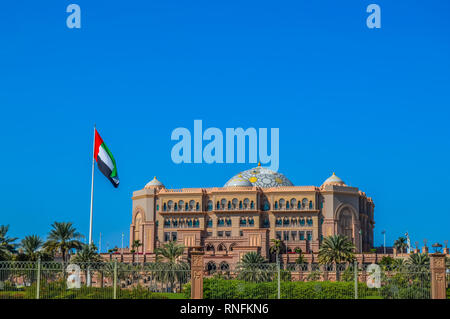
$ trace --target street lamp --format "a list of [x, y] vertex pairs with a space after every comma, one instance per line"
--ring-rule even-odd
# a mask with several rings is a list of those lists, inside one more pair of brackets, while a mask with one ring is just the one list
[[381, 232], [384, 238], [384, 242], [383, 247], [384, 254], [386, 254], [386, 232], [384, 229], [382, 232]]
[[436, 243], [432, 245], [433, 248], [435, 253], [441, 253], [442, 245], [438, 243]]

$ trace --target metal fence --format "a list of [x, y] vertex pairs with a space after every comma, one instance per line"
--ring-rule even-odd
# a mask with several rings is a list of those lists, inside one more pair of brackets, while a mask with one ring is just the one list
[[235, 269], [210, 272], [204, 282], [204, 298], [217, 299], [348, 299], [427, 299], [431, 298], [431, 282], [430, 271], [428, 267], [407, 266], [395, 267], [354, 264], [338, 265], [321, 265], [315, 264], [293, 265], [262, 264], [258, 265], [238, 265]]
[[[239, 264], [235, 267], [218, 271], [205, 271], [203, 285], [203, 298], [210, 299], [427, 299], [431, 298], [431, 279], [429, 266], [414, 266], [408, 265], [393, 267], [356, 264], [340, 265], [296, 264], [281, 265], [277, 264]], [[0, 299], [16, 298], [37, 299], [142, 299], [190, 298], [191, 270], [188, 263], [175, 264], [153, 263], [127, 264], [111, 261], [100, 263], [80, 263], [72, 264], [56, 262], [0, 262]]]
[[95, 263], [78, 263], [74, 264], [54, 262], [0, 262], [0, 299], [121, 299], [153, 299], [184, 298], [182, 291], [183, 285], [190, 281], [190, 271], [189, 264], [178, 264], [174, 265], [159, 263], [128, 264], [115, 262]]

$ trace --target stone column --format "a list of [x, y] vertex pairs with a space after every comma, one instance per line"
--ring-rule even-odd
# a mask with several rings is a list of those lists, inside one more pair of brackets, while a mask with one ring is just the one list
[[198, 248], [190, 252], [191, 258], [191, 299], [203, 299], [203, 269], [204, 267], [203, 262], [203, 258], [204, 252], [200, 251], [199, 247], [195, 247]]
[[430, 260], [431, 282], [431, 299], [446, 299], [446, 277], [445, 254], [439, 253], [430, 254]]

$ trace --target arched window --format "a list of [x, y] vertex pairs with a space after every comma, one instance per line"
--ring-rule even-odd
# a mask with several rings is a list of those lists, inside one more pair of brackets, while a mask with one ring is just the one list
[[178, 203], [179, 210], [182, 210], [184, 207], [184, 201], [182, 200], [181, 199]]
[[252, 209], [253, 211], [254, 207], [254, 203], [252, 200], [250, 204], [250, 209]]
[[210, 200], [209, 199], [207, 206], [208, 211], [212, 211], [213, 209], [213, 202]]
[[309, 203], [309, 209], [313, 209], [313, 203], [311, 200]]
[[222, 199], [221, 202], [221, 209], [225, 209], [227, 202], [227, 200], [226, 199]]
[[275, 210], [279, 209], [278, 208], [278, 203], [279, 202], [275, 201], [274, 206]]
[[236, 209], [238, 206], [238, 199], [236, 198], [234, 198], [232, 199], [233, 209]]
[[194, 200], [190, 200], [192, 201], [189, 201], [189, 210], [192, 211], [194, 209], [195, 205], [195, 201]]
[[213, 245], [211, 244], [207, 244], [206, 249], [206, 251], [214, 252], [215, 250]]
[[213, 261], [209, 261], [206, 266], [206, 270], [207, 270], [209, 274], [215, 273], [217, 268], [215, 263]]
[[142, 220], [142, 216], [140, 212], [135, 215], [135, 222], [134, 235], [134, 239], [136, 240], [140, 240], [140, 233]]
[[228, 226], [232, 226], [232, 222], [231, 218], [227, 218], [226, 221], [226, 225]]
[[289, 225], [289, 220], [286, 216], [283, 220], [283, 226], [285, 226]]
[[218, 251], [222, 251], [226, 252], [227, 251], [226, 246], [222, 243], [220, 244], [219, 244], [217, 249]]
[[249, 207], [249, 202], [250, 202], [248, 198], [245, 198], [243, 202], [244, 206], [244, 209], [248, 209]]
[[171, 200], [169, 200], [167, 204], [169, 212], [170, 211], [172, 211], [173, 207], [173, 201]]
[[302, 201], [302, 208], [306, 208], [309, 202], [310, 201], [306, 198], [305, 197]]
[[283, 208], [285, 204], [285, 200], [284, 199], [280, 199], [279, 202], [279, 208], [282, 209], [283, 209]]
[[289, 209], [290, 207], [290, 203], [288, 202], [286, 202], [286, 209]]
[[164, 227], [170, 227], [171, 225], [171, 224], [170, 220], [166, 218], [165, 220], [164, 218]]
[[200, 203], [196, 202], [196, 211], [199, 211], [199, 204]]
[[297, 200], [294, 198], [293, 197], [290, 201], [291, 207], [294, 208], [296, 207]]
[[219, 200], [218, 202], [217, 200], [216, 209], [219, 210], [220, 206]]
[[249, 225], [252, 226], [254, 225], [254, 221], [253, 217], [250, 217], [248, 220]]
[[240, 201], [239, 204], [239, 209], [242, 209], [243, 207], [242, 201]]
[[264, 201], [263, 209], [264, 211], [268, 211], [270, 208], [269, 203], [266, 199], [266, 201]]
[[231, 203], [232, 202], [228, 201], [228, 210], [231, 210]]
[[300, 209], [301, 209], [301, 202], [299, 201], [297, 205], [297, 208]]
[[174, 203], [174, 211], [175, 211], [179, 210], [177, 208], [177, 203]]
[[167, 205], [165, 202], [163, 205], [163, 211], [166, 211], [167, 209]]
[[338, 224], [339, 234], [346, 236], [348, 239], [353, 240], [353, 225], [352, 214], [348, 209], [344, 209], [339, 216]]
[[229, 269], [230, 268], [228, 263], [224, 261], [220, 263], [220, 267], [219, 265], [221, 271], [228, 271]]

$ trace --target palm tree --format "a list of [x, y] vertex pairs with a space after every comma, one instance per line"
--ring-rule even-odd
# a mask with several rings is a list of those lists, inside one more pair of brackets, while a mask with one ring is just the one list
[[430, 264], [430, 259], [427, 253], [414, 253], [412, 254], [411, 254], [406, 262], [407, 265], [411, 267], [415, 270], [428, 269]]
[[302, 266], [302, 269], [304, 269], [306, 264], [307, 264], [307, 262], [304, 255], [303, 254], [301, 250], [302, 249], [300, 249], [298, 258], [295, 261], [296, 264]]
[[84, 236], [77, 232], [73, 226], [71, 222], [55, 222], [51, 225], [52, 228], [45, 243], [43, 247], [53, 254], [58, 251], [62, 253], [63, 264], [66, 260], [66, 253], [72, 249], [81, 249], [83, 244], [78, 240], [84, 237]]
[[108, 252], [109, 256], [110, 254], [110, 261], [112, 261], [112, 254], [118, 251], [118, 248], [116, 247], [112, 249], [109, 249]]
[[143, 246], [143, 244], [139, 241], [141, 240], [134, 240], [132, 244], [132, 248], [136, 248], [137, 254], [137, 261], [139, 264], [139, 247]]
[[42, 254], [40, 250], [45, 242], [37, 235], [29, 235], [31, 236], [26, 236], [21, 242], [21, 247], [25, 256], [27, 260], [33, 261], [37, 261]]
[[0, 225], [0, 261], [2, 260], [6, 260], [11, 259], [11, 255], [15, 253], [16, 251], [17, 243], [13, 243], [18, 239], [15, 237], [9, 237], [7, 234], [9, 229], [9, 225]]
[[255, 252], [249, 252], [244, 255], [239, 263], [238, 262], [237, 268], [238, 274], [237, 278], [241, 280], [253, 282], [262, 282], [271, 280], [275, 269], [266, 264], [266, 260], [259, 254]]
[[176, 281], [181, 286], [179, 287], [181, 291], [181, 288], [183, 283], [187, 282], [187, 273], [190, 268], [189, 263], [181, 258], [184, 252], [185, 246], [179, 245], [172, 241], [170, 241], [162, 246], [155, 249], [156, 261], [156, 270], [154, 274], [157, 280], [163, 282], [170, 283], [171, 289], [173, 290]]
[[276, 263], [278, 264], [280, 260], [279, 259], [279, 255], [282, 250], [284, 245], [281, 239], [271, 239], [272, 245], [269, 249], [269, 252], [276, 255]]
[[[95, 263], [102, 263], [103, 261], [102, 257], [97, 253], [97, 247], [93, 244], [90, 245], [86, 244], [82, 244], [82, 248], [71, 258], [70, 262], [73, 263], [79, 264], [80, 268], [85, 272], [85, 278], [87, 279], [89, 275], [90, 268], [90, 264]], [[101, 281], [102, 286], [103, 284], [103, 273], [101, 272], [102, 276]]]
[[404, 237], [399, 237], [394, 243], [394, 248], [395, 248], [403, 254], [405, 248], [406, 249], [407, 247], [407, 239]]
[[336, 280], [339, 280], [339, 265], [343, 263], [352, 262], [355, 260], [354, 254], [355, 246], [346, 236], [338, 235], [335, 235], [324, 238], [318, 254], [319, 263], [324, 265], [335, 264], [336, 268]]
[[103, 261], [102, 257], [98, 254], [97, 249], [97, 247], [93, 244], [90, 245], [86, 244], [82, 244], [82, 245], [81, 249], [77, 251], [77, 253], [73, 256], [72, 257], [70, 261], [72, 263], [98, 263]]
[[184, 252], [185, 247], [181, 245], [177, 245], [175, 242], [171, 241], [167, 243], [166, 243], [161, 247], [156, 248], [155, 250], [156, 260], [159, 261], [161, 257], [162, 256], [165, 261], [169, 263], [176, 263], [180, 256], [182, 256]]

